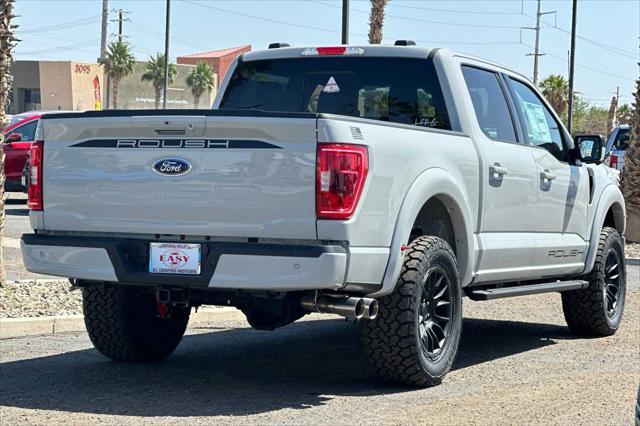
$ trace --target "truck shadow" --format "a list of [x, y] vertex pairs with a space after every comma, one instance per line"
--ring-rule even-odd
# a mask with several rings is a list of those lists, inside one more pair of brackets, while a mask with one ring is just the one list
[[[325, 404], [336, 396], [364, 396], [416, 391], [412, 388], [390, 386], [380, 383], [369, 366], [360, 344], [358, 328], [337, 320], [299, 322], [274, 332], [259, 332], [248, 329], [233, 329], [186, 336], [177, 351], [163, 363], [134, 365], [109, 361], [93, 349], [82, 350], [44, 357], [0, 363], [0, 405], [33, 409], [134, 416], [205, 416], [228, 415], [238, 416], [263, 413], [287, 408], [301, 410]], [[486, 362], [554, 344], [553, 339], [571, 338], [566, 328], [555, 325], [472, 319], [465, 319], [461, 346], [454, 369], [464, 369]], [[60, 344], [68, 338], [60, 336], [54, 342]], [[426, 392], [438, 392], [436, 387]]]

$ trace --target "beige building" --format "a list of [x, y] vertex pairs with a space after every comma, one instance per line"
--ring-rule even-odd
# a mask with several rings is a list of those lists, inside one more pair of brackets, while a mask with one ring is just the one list
[[[9, 105], [7, 109], [9, 114], [16, 114], [27, 111], [38, 110], [54, 110], [79, 111], [101, 109], [112, 103], [111, 98], [107, 104], [108, 82], [104, 75], [102, 66], [94, 63], [63, 61], [16, 61], [12, 68], [13, 81]], [[144, 72], [144, 62], [136, 62], [134, 72], [121, 81], [119, 91], [119, 109], [154, 109], [154, 89], [151, 83], [141, 81], [141, 76]], [[177, 64], [177, 77], [169, 87], [168, 108], [183, 109], [194, 108], [194, 98], [186, 83], [187, 76], [194, 66]], [[204, 93], [200, 99], [199, 108], [210, 108], [216, 93], [215, 88], [210, 94]], [[213, 74], [216, 79], [217, 88], [217, 74]]]
[[31, 110], [68, 110], [72, 111], [100, 109], [102, 102], [103, 73], [102, 66], [94, 63], [88, 63], [64, 61], [16, 61], [13, 66], [13, 81], [9, 111], [13, 114]]

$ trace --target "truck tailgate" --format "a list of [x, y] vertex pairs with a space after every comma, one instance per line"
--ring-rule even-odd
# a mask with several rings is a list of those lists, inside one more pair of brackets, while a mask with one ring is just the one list
[[208, 111], [203, 115], [152, 115], [131, 110], [130, 114], [79, 114], [43, 119], [44, 145], [44, 225], [46, 230], [101, 232], [272, 238], [316, 238], [314, 189], [315, 183], [316, 120], [313, 114], [236, 114]]

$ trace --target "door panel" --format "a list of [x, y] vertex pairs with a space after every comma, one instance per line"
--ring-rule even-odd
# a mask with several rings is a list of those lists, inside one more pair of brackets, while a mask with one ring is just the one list
[[514, 113], [509, 106], [506, 87], [497, 73], [473, 66], [463, 66], [462, 71], [479, 129], [473, 133], [481, 152], [482, 161], [481, 178], [482, 182], [481, 213], [479, 223], [478, 243], [481, 248], [481, 253], [476, 264], [476, 281], [484, 279], [493, 280], [508, 280], [518, 271], [525, 270], [530, 266], [531, 258], [535, 249], [534, 225], [532, 211], [537, 200], [537, 175], [536, 166], [529, 149], [519, 143]]
[[[570, 164], [567, 136], [562, 126], [538, 93], [528, 84], [511, 78], [509, 84], [521, 127], [525, 145], [530, 151], [535, 164], [538, 177], [537, 186], [537, 201], [531, 213], [538, 236], [536, 244], [536, 253], [532, 266], [552, 269], [559, 265], [558, 273], [565, 274], [578, 263], [583, 262], [586, 257], [587, 235], [587, 211], [589, 192], [589, 182], [587, 170]], [[568, 269], [562, 270], [563, 264]]]
[[578, 167], [559, 162], [545, 150], [539, 149], [532, 149], [532, 154], [539, 174], [538, 189], [538, 199], [535, 217], [536, 227], [539, 232], [569, 233], [576, 234], [585, 239], [587, 238], [587, 210], [589, 191], [588, 173], [586, 167]]

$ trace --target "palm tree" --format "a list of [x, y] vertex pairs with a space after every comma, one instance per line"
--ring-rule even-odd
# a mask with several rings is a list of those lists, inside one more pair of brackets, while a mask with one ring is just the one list
[[383, 37], [384, 11], [388, 0], [371, 0], [371, 10], [370, 17], [369, 21], [370, 25], [368, 36], [369, 42], [371, 44], [381, 44]]
[[568, 82], [560, 75], [552, 74], [542, 81], [540, 83], [540, 87], [544, 96], [545, 96], [558, 115], [562, 117], [566, 112], [568, 101]]
[[13, 62], [13, 49], [19, 40], [15, 36], [15, 31], [18, 26], [12, 23], [13, 16], [13, 6], [14, 0], [3, 0], [0, 4], [0, 286], [3, 286], [5, 279], [4, 268], [4, 264], [2, 260], [2, 239], [4, 232], [4, 225], [5, 211], [4, 198], [5, 194], [4, 187], [5, 180], [4, 167], [5, 156], [3, 147], [4, 141], [3, 132], [7, 124], [7, 118], [5, 110], [5, 106], [7, 105], [9, 89], [10, 69]]
[[186, 79], [187, 86], [189, 86], [194, 97], [194, 104], [196, 109], [198, 108], [201, 96], [206, 92], [209, 93], [213, 90], [215, 82], [213, 71], [207, 63], [203, 62], [198, 62], [195, 68], [191, 70]]
[[[155, 91], [155, 109], [159, 108], [161, 98], [165, 80], [164, 76], [165, 56], [159, 53], [154, 56], [150, 57], [148, 62], [144, 65], [146, 71], [141, 77], [141, 81], [147, 81], [152, 83]], [[168, 70], [168, 83], [172, 84], [177, 74], [177, 70], [174, 64], [169, 63]]]
[[113, 108], [118, 108], [118, 100], [119, 84], [121, 80], [132, 73], [135, 65], [135, 59], [128, 44], [120, 40], [109, 44], [106, 54], [105, 70], [111, 79], [113, 90]]
[[621, 181], [621, 189], [625, 199], [627, 218], [626, 236], [629, 241], [636, 242], [640, 242], [640, 77], [636, 82], [636, 88], [631, 119], [629, 123], [631, 128], [631, 136], [625, 156], [625, 161]]
[[617, 113], [617, 122], [620, 124], [627, 124], [630, 122], [632, 114], [632, 110], [629, 104], [623, 104], [618, 108]]

